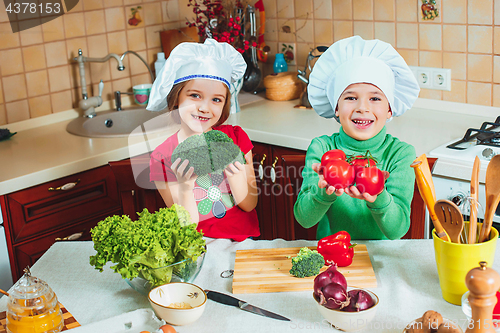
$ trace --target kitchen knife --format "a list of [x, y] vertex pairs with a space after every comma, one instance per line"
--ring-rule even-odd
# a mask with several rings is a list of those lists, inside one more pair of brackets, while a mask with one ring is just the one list
[[470, 216], [468, 238], [468, 243], [473, 245], [476, 241], [477, 235], [477, 219], [478, 199], [479, 179], [480, 161], [479, 157], [476, 156], [474, 161], [472, 174], [471, 179], [471, 186], [470, 193], [471, 197], [470, 208]]
[[246, 311], [264, 316], [275, 319], [286, 321], [292, 321], [285, 317], [266, 310], [260, 308], [249, 304], [246, 302], [238, 299], [229, 295], [214, 291], [209, 290], [205, 290], [207, 297], [212, 300], [223, 304], [228, 305], [234, 306]]

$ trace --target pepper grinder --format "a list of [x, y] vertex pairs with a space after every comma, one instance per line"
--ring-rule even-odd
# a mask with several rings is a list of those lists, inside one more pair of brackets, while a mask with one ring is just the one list
[[495, 333], [493, 325], [493, 310], [497, 301], [496, 294], [500, 287], [500, 276], [494, 269], [486, 267], [487, 263], [484, 261], [479, 262], [480, 267], [472, 268], [467, 274], [465, 280], [466, 285], [470, 292], [468, 298], [472, 312], [472, 320], [469, 324], [466, 333]]

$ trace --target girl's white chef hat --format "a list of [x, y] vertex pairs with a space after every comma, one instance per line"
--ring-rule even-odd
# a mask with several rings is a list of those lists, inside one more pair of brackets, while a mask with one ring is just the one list
[[336, 42], [328, 48], [326, 52], [321, 55], [315, 64], [309, 78], [308, 91], [308, 98], [315, 111], [321, 116], [327, 118], [335, 117], [339, 121], [335, 115], [335, 111], [339, 97], [348, 86], [355, 83], [369, 83], [378, 87], [385, 95], [389, 102], [393, 116], [400, 116], [410, 108], [417, 99], [420, 89], [412, 72], [400, 54], [388, 43], [378, 40], [365, 40], [358, 36], [353, 36]]
[[150, 94], [149, 102], [146, 109], [152, 111], [159, 111], [167, 108], [167, 97], [170, 92], [173, 85], [185, 81], [198, 78], [215, 80], [225, 83], [230, 89], [230, 83], [239, 80], [243, 75], [247, 66], [242, 56], [234, 47], [227, 43], [220, 43], [213, 39], [206, 39], [203, 44], [199, 43], [186, 42], [178, 45], [173, 49], [152, 86]]

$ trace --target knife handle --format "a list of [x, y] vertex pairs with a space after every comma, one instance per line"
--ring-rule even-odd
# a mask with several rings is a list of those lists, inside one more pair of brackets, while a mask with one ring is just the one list
[[237, 307], [239, 307], [239, 304], [240, 300], [229, 295], [214, 291], [206, 290], [205, 290], [207, 297], [212, 300], [220, 303]]

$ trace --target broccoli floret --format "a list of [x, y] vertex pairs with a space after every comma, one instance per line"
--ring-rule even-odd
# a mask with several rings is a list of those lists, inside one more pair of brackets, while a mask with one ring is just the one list
[[312, 276], [319, 274], [321, 268], [324, 266], [325, 262], [323, 256], [315, 250], [311, 250], [306, 247], [302, 247], [297, 256], [292, 258], [292, 267], [289, 273], [297, 277], [302, 278]]
[[189, 164], [186, 170], [193, 166], [195, 175], [203, 176], [209, 173], [221, 173], [231, 163], [238, 161], [243, 164], [246, 163], [243, 154], [238, 146], [234, 144], [233, 140], [224, 133], [216, 130], [211, 130], [206, 133], [191, 136], [179, 144], [174, 151], [171, 157], [172, 164], [178, 157], [182, 160], [189, 160]]

